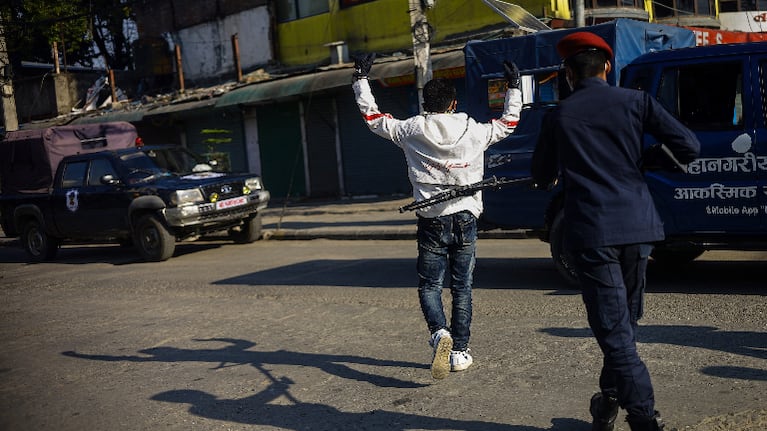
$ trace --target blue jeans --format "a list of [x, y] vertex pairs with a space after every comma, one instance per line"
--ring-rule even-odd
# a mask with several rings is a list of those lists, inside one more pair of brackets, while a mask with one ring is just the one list
[[643, 313], [643, 303], [646, 280], [645, 273], [652, 246], [647, 244], [628, 245], [604, 247], [574, 251], [573, 254], [590, 326], [603, 353], [603, 365], [599, 382], [602, 393], [617, 397], [619, 403], [627, 412], [629, 416], [652, 417], [654, 413], [654, 394], [649, 372], [639, 356], [636, 347], [636, 334], [639, 320]]
[[[454, 350], [466, 350], [469, 342], [472, 313], [472, 289], [477, 233], [477, 221], [473, 214], [466, 210], [455, 214], [433, 218], [419, 218], [417, 231], [418, 249], [417, 271], [419, 278], [419, 286], [418, 290], [420, 303], [430, 334], [444, 328], [451, 332]], [[452, 297], [451, 323], [448, 328], [442, 302], [442, 289], [449, 270], [450, 276], [450, 289]]]

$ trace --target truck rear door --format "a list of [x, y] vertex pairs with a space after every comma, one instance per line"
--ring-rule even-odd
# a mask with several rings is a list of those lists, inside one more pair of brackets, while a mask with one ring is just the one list
[[767, 231], [767, 90], [765, 83], [767, 79], [767, 55], [763, 54], [759, 56], [753, 56], [751, 61], [752, 85], [751, 92], [753, 99], [754, 111], [758, 113], [755, 120], [756, 125], [755, 130], [755, 153], [757, 157], [757, 178], [758, 184], [757, 193], [760, 198], [760, 207], [761, 231], [763, 236]]
[[689, 59], [677, 63], [667, 62], [658, 66], [655, 93], [658, 100], [697, 135], [701, 143], [700, 158], [688, 165], [688, 174], [657, 172], [647, 173], [648, 181], [669, 235], [683, 235], [689, 233], [725, 233], [743, 234], [763, 230], [765, 195], [764, 191], [765, 139], [764, 120], [759, 83], [759, 66], [747, 55], [724, 56]]

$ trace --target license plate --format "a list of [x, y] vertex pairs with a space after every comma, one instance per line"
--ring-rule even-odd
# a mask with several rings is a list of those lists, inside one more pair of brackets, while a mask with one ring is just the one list
[[247, 202], [247, 197], [242, 196], [240, 197], [232, 198], [221, 201], [216, 202], [216, 209], [221, 210], [227, 209], [239, 206], [245, 205]]

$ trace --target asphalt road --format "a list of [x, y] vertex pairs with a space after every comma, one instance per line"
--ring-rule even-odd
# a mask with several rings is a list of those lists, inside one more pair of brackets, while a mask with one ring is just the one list
[[[429, 377], [427, 335], [414, 290], [415, 242], [410, 240], [337, 241], [333, 240], [262, 241], [242, 246], [214, 240], [180, 244], [175, 257], [160, 264], [141, 263], [132, 250], [111, 246], [64, 248], [55, 263], [25, 264], [21, 249], [0, 245], [0, 430], [427, 430], [589, 431], [588, 399], [594, 391], [601, 357], [589, 332], [578, 292], [562, 285], [549, 260], [546, 245], [538, 241], [484, 239], [479, 242], [472, 347], [476, 363], [468, 370], [436, 382]], [[692, 431], [754, 431], [767, 429], [767, 269], [765, 253], [708, 252], [692, 265], [671, 271], [651, 266], [645, 317], [642, 322], [639, 349], [653, 376], [659, 410], [671, 426]], [[629, 430], [620, 420], [617, 430]]]

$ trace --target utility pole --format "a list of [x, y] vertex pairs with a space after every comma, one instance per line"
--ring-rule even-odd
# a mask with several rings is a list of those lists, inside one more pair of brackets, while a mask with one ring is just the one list
[[419, 112], [423, 113], [423, 87], [432, 77], [432, 72], [430, 54], [430, 40], [434, 29], [429, 25], [424, 12], [424, 2], [431, 6], [435, 1], [419, 0], [409, 0], [409, 9], [413, 47], [414, 64], [415, 68], [416, 85], [418, 92], [418, 102]]
[[185, 90], [185, 85], [183, 71], [183, 65], [181, 52], [181, 48], [177, 43], [174, 48], [176, 64], [178, 81], [179, 87], [179, 92], [184, 94]]
[[19, 128], [12, 82], [11, 69], [6, 42], [2, 26], [0, 23], [0, 98], [2, 99], [1, 108], [5, 131], [15, 131]]
[[241, 64], [240, 53], [238, 38], [238, 34], [235, 33], [231, 36], [231, 40], [235, 70], [237, 83], [243, 82], [243, 76]]
[[575, 0], [574, 5], [574, 15], [575, 27], [580, 28], [585, 26], [585, 0]]

